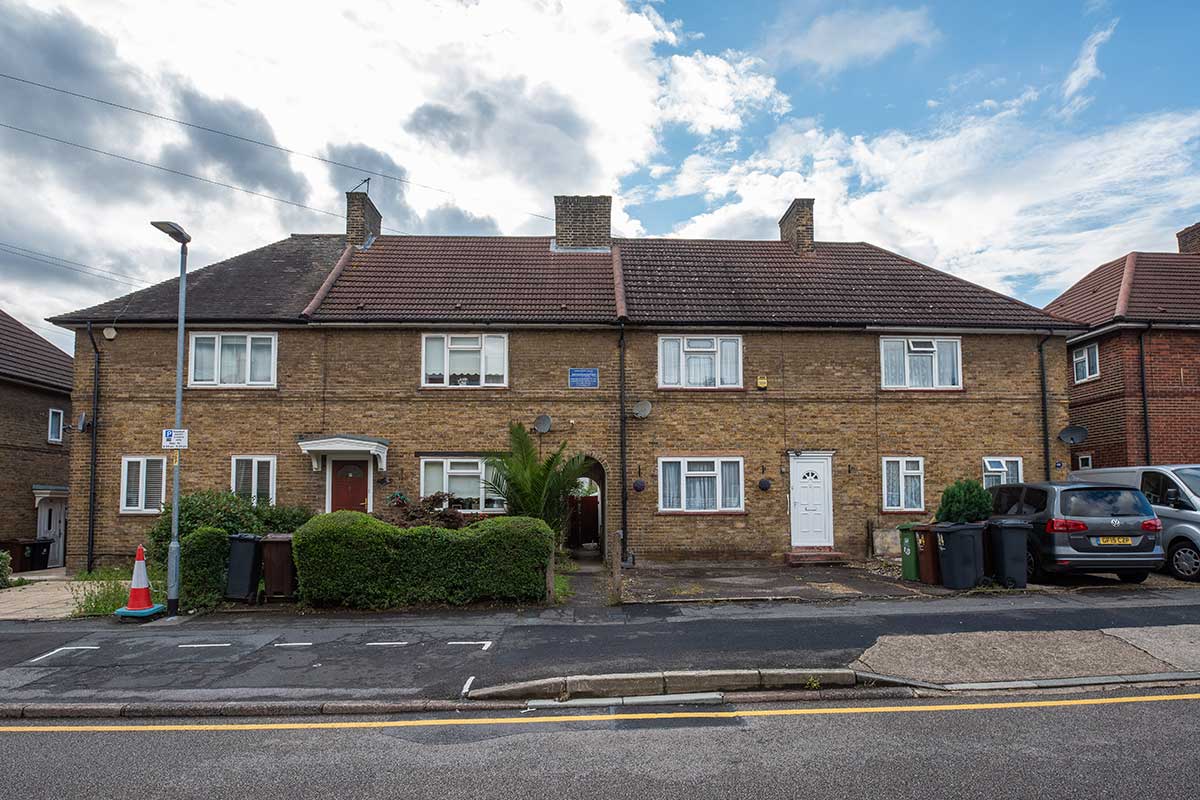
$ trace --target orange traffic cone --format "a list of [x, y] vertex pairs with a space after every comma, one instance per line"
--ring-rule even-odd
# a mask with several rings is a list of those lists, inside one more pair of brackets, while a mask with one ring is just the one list
[[117, 610], [115, 614], [121, 617], [149, 617], [162, 612], [166, 608], [161, 604], [153, 604], [150, 584], [148, 578], [143, 547], [139, 545], [137, 549], [127, 605]]

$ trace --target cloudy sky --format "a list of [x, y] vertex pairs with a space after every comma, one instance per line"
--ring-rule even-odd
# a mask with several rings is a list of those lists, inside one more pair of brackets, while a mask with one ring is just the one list
[[[172, 276], [178, 250], [147, 221], [176, 219], [194, 236], [190, 263], [197, 267], [298, 232], [342, 231], [343, 193], [372, 171], [408, 180], [372, 179], [371, 192], [392, 232], [548, 234], [554, 193], [612, 193], [615, 229], [621, 235], [775, 238], [776, 220], [794, 196], [815, 196], [818, 239], [868, 240], [1041, 306], [1094, 265], [1133, 249], [1174, 250], [1174, 232], [1200, 218], [1200, 58], [1194, 45], [1200, 6], [1191, 2], [863, 2], [800, 0], [764, 3], [470, 0], [328, 3], [156, 2], [152, 14], [137, 2], [26, 3], [0, 0], [0, 103], [0, 206], [0, 305], [66, 349], [73, 338], [41, 320]], [[288, 148], [292, 154], [20, 82], [30, 81]], [[301, 153], [359, 167], [334, 166]]]

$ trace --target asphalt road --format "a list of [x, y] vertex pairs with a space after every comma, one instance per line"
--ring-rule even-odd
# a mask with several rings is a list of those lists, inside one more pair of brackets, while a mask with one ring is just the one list
[[[335, 724], [327, 720], [257, 720], [266, 730], [207, 720], [191, 720], [200, 730], [155, 730], [153, 720], [132, 730], [111, 730], [111, 722], [98, 722], [91, 731], [22, 731], [30, 722], [0, 723], [0, 768], [7, 796], [17, 798], [107, 797], [244, 799], [249, 797], [328, 798], [334, 797], [489, 798], [535, 797], [630, 798], [906, 798], [1193, 798], [1200, 773], [1194, 750], [1200, 698], [1077, 706], [1083, 698], [1132, 698], [1149, 694], [1124, 691], [1100, 695], [970, 698], [951, 701], [955, 708], [929, 709], [946, 701], [909, 701], [849, 706], [749, 707], [740, 710], [767, 716], [614, 718], [600, 709], [559, 722], [539, 722], [535, 712], [501, 724], [479, 715], [434, 715], [428, 718], [355, 719], [349, 727], [308, 727]], [[1056, 704], [1034, 708], [980, 708], [977, 704], [1031, 700]], [[710, 715], [713, 709], [652, 709]], [[1175, 697], [1183, 690], [1159, 690], [1150, 697]]]
[[1158, 592], [1100, 592], [1047, 596], [977, 596], [918, 601], [865, 601], [830, 605], [786, 604], [639, 606], [579, 610], [545, 609], [380, 615], [219, 614], [174, 625], [129, 626], [107, 621], [0, 624], [0, 693], [7, 702], [344, 698], [455, 698], [469, 679], [477, 687], [517, 680], [566, 674], [700, 668], [845, 666], [883, 635], [994, 630], [1087, 630], [1200, 622], [1200, 602], [1193, 592]]

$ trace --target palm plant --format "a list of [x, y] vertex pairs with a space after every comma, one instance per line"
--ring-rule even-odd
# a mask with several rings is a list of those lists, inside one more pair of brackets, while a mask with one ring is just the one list
[[487, 459], [486, 487], [493, 493], [504, 499], [508, 513], [542, 519], [561, 538], [565, 533], [569, 515], [568, 498], [584, 493], [580, 481], [589, 470], [583, 453], [565, 458], [567, 443], [563, 442], [553, 453], [544, 459], [539, 456], [537, 445], [525, 427], [519, 423], [509, 423], [509, 453]]

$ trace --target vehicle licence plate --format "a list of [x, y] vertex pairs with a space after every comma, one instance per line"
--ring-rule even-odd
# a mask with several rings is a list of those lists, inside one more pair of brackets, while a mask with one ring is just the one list
[[1101, 536], [1099, 539], [1099, 545], [1132, 545], [1132, 537], [1126, 536]]

